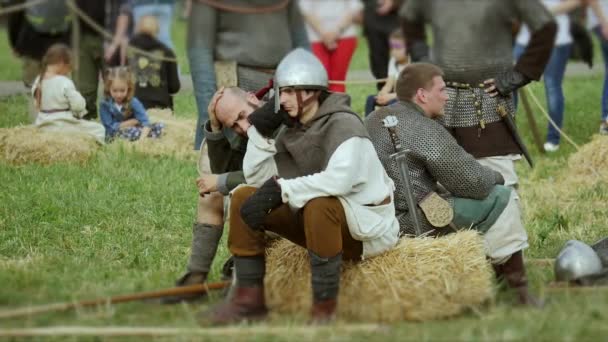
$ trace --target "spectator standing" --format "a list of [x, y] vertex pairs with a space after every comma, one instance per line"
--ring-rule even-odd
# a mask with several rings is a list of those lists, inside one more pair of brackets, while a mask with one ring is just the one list
[[127, 0], [110, 0], [102, 1], [76, 0], [76, 4], [80, 10], [98, 25], [114, 33], [112, 41], [104, 46], [104, 38], [94, 29], [80, 18], [80, 36], [78, 54], [78, 68], [75, 72], [74, 79], [77, 87], [86, 100], [87, 115], [83, 118], [91, 120], [97, 118], [97, 97], [99, 77], [105, 65], [112, 61], [114, 56], [119, 55], [122, 65], [127, 56], [124, 50], [129, 31], [130, 15], [130, 7]]
[[[312, 51], [322, 63], [327, 71], [330, 80], [345, 81], [350, 62], [357, 45], [357, 34], [355, 22], [362, 9], [362, 3], [358, 0], [299, 0], [300, 9], [305, 20], [308, 37], [311, 43]], [[344, 84], [330, 84], [329, 90], [335, 92], [345, 92], [346, 88]]]
[[[51, 0], [29, 7], [25, 10], [9, 14], [7, 24], [9, 43], [14, 54], [20, 58], [22, 63], [22, 80], [27, 89], [31, 87], [40, 70], [42, 58], [50, 46], [57, 43], [69, 44], [70, 36], [70, 23], [68, 17], [68, 8], [63, 0]], [[29, 98], [29, 115], [32, 122], [36, 120], [38, 112], [33, 103], [33, 99]], [[3, 5], [15, 5], [24, 3], [24, 0], [3, 1]], [[59, 20], [46, 20], [51, 17], [59, 18]]]
[[[172, 61], [163, 60], [142, 54], [132, 50], [128, 52], [130, 66], [134, 73], [135, 79], [135, 95], [142, 103], [146, 109], [153, 108], [169, 108], [173, 110], [173, 100], [172, 95], [178, 92], [180, 88], [180, 84], [177, 63]], [[130, 41], [131, 45], [147, 52], [151, 55], [165, 58], [176, 59], [174, 52], [156, 38], [159, 29], [157, 18], [153, 16], [145, 16], [139, 19], [137, 26], [136, 33]]]
[[[377, 79], [381, 79], [386, 78], [388, 73], [387, 66], [389, 59], [389, 36], [399, 25], [397, 11], [401, 2], [400, 0], [363, 0], [364, 7], [363, 14], [363, 32], [367, 40], [369, 55], [369, 63], [373, 76]], [[377, 83], [377, 89], [379, 90], [383, 88], [383, 83]]]
[[[568, 13], [581, 5], [580, 0], [542, 0], [542, 3], [554, 14], [558, 29], [555, 39], [554, 46], [551, 52], [551, 56], [544, 70], [543, 77], [549, 114], [552, 119], [561, 130], [563, 124], [565, 99], [564, 97], [562, 84], [567, 64], [572, 48], [573, 39], [570, 32], [570, 20]], [[530, 40], [530, 32], [527, 26], [523, 25], [516, 38], [516, 43], [514, 49], [514, 56], [517, 60], [523, 53]], [[549, 122], [547, 137], [544, 146], [545, 151], [550, 152], [554, 152], [559, 149], [560, 135], [559, 131]]]
[[[8, 33], [10, 45], [13, 51], [22, 61], [22, 79], [25, 86], [29, 88], [32, 86], [34, 80], [39, 73], [41, 65], [41, 60], [51, 45], [58, 43], [69, 44], [69, 21], [67, 20], [68, 10], [63, 0], [48, 0], [47, 2], [32, 6], [25, 10], [13, 13], [8, 16]], [[48, 20], [48, 16], [53, 14], [61, 17], [61, 21], [54, 21]], [[10, 1], [5, 5], [14, 5], [26, 2], [21, 0], [19, 1]]]
[[[197, 1], [192, 2], [192, 10], [189, 20], [187, 40], [187, 49], [198, 112], [198, 118], [194, 149], [199, 149], [203, 138], [203, 125], [208, 118], [207, 107], [216, 89], [216, 83], [222, 78], [235, 79], [237, 84], [221, 84], [228, 86], [237, 86], [247, 91], [255, 91], [266, 85], [274, 73], [274, 69], [279, 62], [288, 52], [297, 47], [310, 48], [302, 17], [296, 1], [272, 0], [234, 0], [229, 3], [209, 0], [205, 2]], [[217, 73], [213, 63], [220, 62], [226, 67], [223, 72]]]

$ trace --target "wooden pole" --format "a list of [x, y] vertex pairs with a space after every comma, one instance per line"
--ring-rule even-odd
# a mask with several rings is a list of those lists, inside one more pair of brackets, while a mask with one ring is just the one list
[[[80, 52], [80, 41], [81, 37], [79, 17], [73, 8], [69, 7], [72, 25], [71, 26], [72, 31], [71, 34], [71, 46], [73, 58], [72, 59], [72, 68], [76, 75], [78, 75]], [[78, 79], [77, 82], [81, 82]]]
[[231, 282], [218, 282], [216, 283], [191, 285], [189, 286], [177, 287], [155, 291], [143, 292], [126, 295], [122, 295], [106, 298], [101, 298], [90, 300], [85, 300], [77, 302], [69, 302], [49, 304], [45, 305], [20, 308], [12, 310], [0, 311], [0, 319], [12, 318], [16, 317], [33, 315], [47, 312], [64, 311], [80, 307], [84, 307], [95, 306], [103, 304], [113, 304], [148, 299], [191, 294], [201, 294], [212, 290], [223, 289], [229, 286]]
[[383, 333], [390, 332], [390, 327], [378, 324], [338, 324], [322, 326], [300, 325], [289, 324], [281, 326], [265, 325], [244, 325], [221, 327], [199, 328], [153, 327], [139, 326], [113, 326], [103, 327], [81, 326], [62, 326], [18, 329], [0, 329], [0, 337], [10, 337], [14, 338], [25, 337], [57, 337], [64, 336], [68, 337], [83, 336], [110, 337], [138, 337], [142, 338], [169, 337], [177, 338], [187, 336], [214, 337], [218, 338], [223, 337], [231, 340], [238, 337], [253, 338], [260, 336], [274, 336], [283, 337], [288, 336], [295, 340], [303, 339], [310, 340], [316, 336], [323, 337], [320, 339], [325, 339], [339, 333], [349, 334], [356, 333], [368, 333], [373, 332], [379, 337]]

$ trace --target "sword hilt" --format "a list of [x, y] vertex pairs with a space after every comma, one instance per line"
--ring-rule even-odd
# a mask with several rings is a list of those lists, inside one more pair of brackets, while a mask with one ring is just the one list
[[383, 126], [389, 131], [389, 135], [390, 137], [396, 152], [400, 152], [402, 149], [402, 145], [399, 137], [397, 133], [396, 128], [398, 123], [398, 119], [395, 116], [391, 115], [386, 117], [381, 121], [383, 122]]

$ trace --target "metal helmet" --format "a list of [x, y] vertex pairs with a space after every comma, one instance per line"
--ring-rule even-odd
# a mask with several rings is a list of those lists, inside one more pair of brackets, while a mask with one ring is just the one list
[[275, 111], [278, 111], [280, 106], [279, 101], [279, 89], [285, 87], [292, 87], [302, 89], [317, 89], [324, 90], [328, 89], [328, 77], [326, 69], [314, 54], [302, 48], [297, 48], [286, 55], [281, 61], [277, 67], [274, 77], [275, 107]]
[[600, 259], [596, 252], [588, 245], [578, 240], [569, 240], [558, 255], [555, 261], [554, 272], [555, 270], [556, 280], [561, 281], [571, 281], [583, 277], [600, 273], [602, 270], [602, 264]]
[[315, 55], [308, 51], [302, 48], [297, 48], [286, 55], [281, 61], [277, 67], [275, 74], [275, 83], [279, 89], [283, 87], [293, 87], [307, 89], [328, 89], [328, 76], [325, 68]]

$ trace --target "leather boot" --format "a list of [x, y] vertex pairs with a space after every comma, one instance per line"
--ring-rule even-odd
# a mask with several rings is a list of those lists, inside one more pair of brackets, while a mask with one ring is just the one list
[[209, 323], [212, 325], [223, 325], [241, 322], [242, 321], [255, 321], [264, 319], [268, 313], [265, 303], [263, 287], [236, 287], [232, 298], [225, 302], [217, 306], [207, 313], [201, 316], [201, 324]]
[[341, 264], [342, 264], [342, 253], [330, 258], [325, 258], [321, 257], [309, 250], [310, 261], [311, 265], [311, 276], [313, 296], [313, 303], [311, 311], [311, 318], [310, 323], [315, 324], [326, 324], [331, 322], [335, 319], [335, 315], [337, 306], [337, 299], [339, 288]]
[[246, 321], [260, 320], [266, 317], [268, 312], [265, 302], [263, 282], [265, 271], [265, 266], [264, 255], [259, 256], [245, 257], [234, 256], [234, 270], [236, 277], [236, 285], [232, 292], [232, 294], [226, 301], [200, 316], [200, 324], [222, 325]]
[[[223, 225], [215, 225], [197, 222], [193, 224], [192, 233], [192, 245], [190, 259], [187, 266], [187, 273], [177, 280], [176, 285], [178, 287], [205, 283], [218, 247], [223, 231]], [[175, 304], [183, 302], [194, 302], [208, 297], [206, 293], [201, 294], [191, 294], [167, 297], [160, 300], [164, 304]]]
[[523, 260], [523, 254], [521, 250], [512, 255], [503, 265], [495, 265], [494, 267], [498, 279], [504, 279], [510, 289], [514, 290], [519, 304], [540, 308], [544, 306], [543, 301], [535, 297], [529, 293], [528, 285], [525, 268]]
[[337, 299], [328, 299], [321, 301], [314, 301], [311, 312], [311, 323], [316, 324], [326, 324], [332, 322], [335, 318], [335, 313], [337, 305]]

